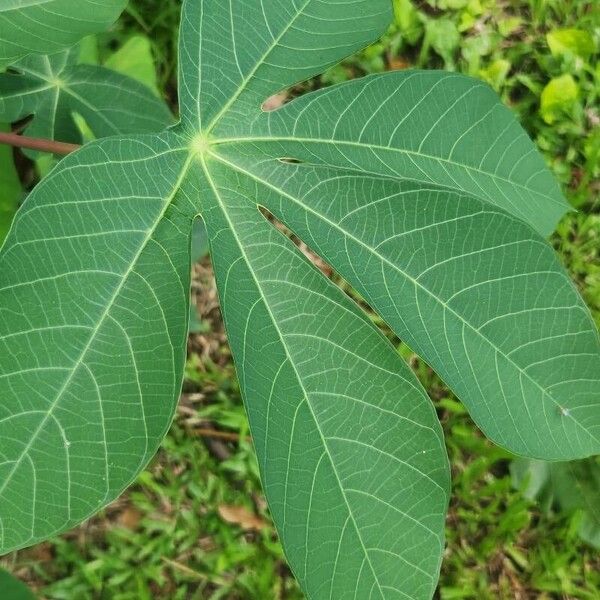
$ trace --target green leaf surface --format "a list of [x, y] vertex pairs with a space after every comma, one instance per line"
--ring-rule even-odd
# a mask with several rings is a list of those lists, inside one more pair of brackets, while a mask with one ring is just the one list
[[228, 168], [204, 162], [205, 175], [212, 194], [203, 196], [203, 213], [207, 221], [224, 317], [246, 402], [265, 491], [289, 561], [308, 597], [403, 597], [408, 589], [415, 598], [429, 598], [434, 591], [443, 547], [443, 529], [449, 483], [442, 433], [431, 403], [406, 364], [345, 295], [318, 272], [283, 235], [276, 231], [247, 200], [264, 201], [264, 190], [242, 177], [233, 177]]
[[224, 317], [249, 417], [266, 495], [291, 567], [309, 599], [426, 599], [432, 597], [442, 556], [449, 473], [440, 427], [429, 399], [397, 353], [351, 300], [309, 263], [273, 223], [273, 214], [347, 278], [406, 341], [421, 353], [455, 389], [487, 434], [517, 453], [566, 459], [598, 452], [599, 339], [588, 313], [546, 242], [531, 227], [547, 233], [566, 207], [562, 195], [520, 127], [487, 86], [452, 74], [391, 73], [302, 97], [269, 114], [260, 109], [270, 95], [325, 69], [371, 41], [392, 19], [389, 0], [248, 0], [238, 3], [186, 0], [180, 40], [181, 123], [160, 135], [95, 141], [62, 162], [26, 199], [0, 257], [0, 357], [0, 441], [0, 552], [28, 545], [85, 519], [118, 495], [150, 459], [169, 423], [180, 389], [188, 311], [189, 247], [193, 220], [200, 214], [207, 227]]
[[600, 383], [600, 342], [590, 314], [549, 245], [517, 218], [479, 199], [441, 188], [304, 165], [288, 165], [255, 153], [243, 158], [238, 151], [220, 159], [231, 168], [247, 174], [266, 189], [262, 203], [362, 293], [369, 303], [410, 347], [427, 360], [469, 408], [470, 413], [489, 438], [519, 454], [550, 459], [585, 456], [598, 452], [600, 425], [597, 387]]
[[[237, 111], [235, 105], [214, 132], [221, 142], [239, 147], [242, 151], [258, 147], [271, 155], [290, 157], [330, 167], [338, 167], [390, 178], [415, 181], [427, 185], [433, 184], [464, 192], [501, 207], [527, 222], [543, 234], [549, 234], [569, 207], [559, 188], [533, 144], [510, 111], [503, 106], [491, 88], [480, 81], [452, 73], [414, 70], [371, 76], [308, 94], [272, 113], [258, 113], [245, 104]], [[256, 116], [249, 124], [242, 119], [243, 110]]]
[[2, 358], [0, 378], [0, 438], [2, 442], [0, 469], [0, 548], [5, 552], [74, 525], [116, 497], [152, 457], [168, 427], [180, 390], [187, 332], [191, 219], [185, 181], [190, 162], [189, 153], [174, 134], [95, 142], [65, 159], [25, 201], [2, 252], [0, 282], [0, 354]]
[[35, 600], [35, 596], [31, 590], [23, 583], [14, 577], [8, 572], [0, 568], [0, 589], [2, 600]]
[[579, 94], [579, 87], [572, 75], [566, 74], [554, 78], [548, 82], [542, 91], [540, 99], [540, 113], [543, 118], [548, 124], [552, 124], [558, 119], [569, 113], [576, 102]]
[[0, 74], [0, 118], [11, 123], [30, 115], [34, 117], [26, 130], [26, 134], [35, 137], [77, 143], [82, 142], [81, 134], [73, 119], [73, 112], [81, 115], [94, 134], [99, 137], [121, 134], [158, 132], [171, 124], [173, 119], [165, 103], [149, 93], [147, 87], [134, 79], [103, 67], [77, 64], [79, 47], [50, 56], [34, 56], [23, 59], [12, 66], [10, 73]]
[[207, 137], [220, 121], [246, 117], [250, 109], [255, 116], [258, 109], [271, 94], [322, 72], [348, 55], [366, 46], [383, 33], [392, 19], [392, 6], [390, 0], [290, 0], [253, 0], [237, 3], [216, 3], [205, 0], [188, 0], [182, 19], [180, 53], [180, 109], [183, 124], [193, 132], [203, 132]]
[[197, 262], [209, 254], [209, 244], [208, 235], [204, 223], [201, 219], [197, 219], [194, 223], [192, 232], [191, 253], [191, 258], [192, 262]]
[[118, 17], [127, 4], [127, 0], [50, 0], [3, 0], [0, 6], [0, 69], [30, 54], [51, 54], [71, 46], [87, 35], [107, 29]]

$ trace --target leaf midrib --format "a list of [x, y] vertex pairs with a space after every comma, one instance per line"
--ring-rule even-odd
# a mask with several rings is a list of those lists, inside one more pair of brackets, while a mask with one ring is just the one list
[[32, 96], [50, 89], [55, 86], [49, 85], [45, 85], [39, 88], [35, 88], [24, 92], [21, 91], [13, 94], [7, 95], [0, 95], [0, 101], [3, 101], [15, 98], [23, 98], [27, 96]]
[[[480, 337], [512, 365], [516, 368], [518, 372], [529, 380], [551, 400], [557, 409], [562, 410], [561, 404], [529, 374], [518, 365], [503, 351], [498, 347], [486, 336], [475, 328], [461, 315], [455, 311], [427, 287], [378, 252], [367, 244], [317, 211], [306, 205], [294, 196], [255, 175], [251, 172], [221, 156], [213, 152], [211, 156], [225, 165], [261, 184], [292, 201], [303, 209], [311, 213], [323, 221], [373, 254], [403, 276], [430, 296], [446, 310], [456, 317], [461, 322]], [[600, 438], [596, 437], [571, 414], [570, 418], [595, 442], [600, 442]]]
[[[236, 90], [210, 122], [205, 131], [205, 135], [209, 135], [228, 112], [242, 94], [269, 56], [277, 47], [282, 39], [290, 30], [298, 19], [313, 0], [305, 0], [305, 1], [290, 21], [276, 37], [272, 41], [269, 47], [257, 61], [255, 65], [242, 81]], [[232, 33], [232, 42], [234, 45], [233, 51], [237, 59], [237, 48], [235, 48], [235, 39]]]
[[354, 525], [355, 530], [360, 541], [363, 552], [368, 563], [382, 598], [386, 598], [366, 548], [352, 510], [340, 479], [326, 440], [321, 429], [309, 399], [309, 394], [303, 384], [302, 379], [289, 352], [285, 337], [281, 331], [273, 314], [262, 287], [254, 272], [248, 257], [225, 207], [207, 165], [204, 156], [201, 160], [203, 169], [226, 221], [247, 266], [249, 271], [283, 347], [287, 360], [294, 372], [297, 381], [304, 394], [304, 400], [309, 410], [327, 456], [350, 517]]
[[[394, 152], [440, 162], [474, 172], [514, 186], [524, 190], [538, 195], [564, 208], [565, 203], [561, 200], [508, 178], [462, 163], [442, 157], [406, 149], [360, 142], [354, 142], [350, 140], [342, 140], [296, 136], [248, 136], [250, 137], [218, 138], [211, 140], [211, 145], [215, 145], [268, 142], [285, 142], [318, 144], [339, 145], [359, 148], [364, 150]], [[456, 189], [465, 190], [456, 185]], [[489, 202], [489, 196], [483, 199]], [[360, 171], [364, 173], [370, 173], [366, 170]]]

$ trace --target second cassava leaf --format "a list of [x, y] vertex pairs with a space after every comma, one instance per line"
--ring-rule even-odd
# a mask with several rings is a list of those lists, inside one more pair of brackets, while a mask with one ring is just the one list
[[9, 73], [0, 74], [0, 118], [8, 123], [33, 115], [24, 133], [32, 137], [75, 143], [81, 143], [81, 134], [73, 117], [74, 112], [81, 115], [96, 137], [105, 137], [117, 134], [159, 132], [171, 123], [173, 119], [165, 103], [149, 92], [148, 88], [134, 79], [100, 66], [78, 64], [79, 47], [50, 56], [33, 56], [23, 59], [12, 66]]

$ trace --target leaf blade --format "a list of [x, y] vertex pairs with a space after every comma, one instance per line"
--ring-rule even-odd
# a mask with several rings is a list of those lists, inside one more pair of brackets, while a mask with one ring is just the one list
[[2, 35], [0, 42], [0, 69], [30, 54], [51, 54], [74, 44], [87, 35], [107, 29], [117, 18], [127, 4], [127, 0], [106, 0], [101, 3], [91, 0], [5, 0], [0, 8], [0, 28]]
[[350, 13], [347, 0], [324, 2], [317, 0], [267, 0], [238, 3], [233, 2], [213, 3], [187, 0], [184, 6], [181, 31], [180, 62], [184, 67], [180, 72], [179, 88], [183, 122], [195, 132], [203, 131], [207, 135], [227, 112], [237, 113], [240, 105], [244, 113], [250, 107], [256, 111], [271, 94], [319, 73], [380, 36], [392, 20], [392, 6], [390, 0], [353, 0]]
[[3, 591], [3, 594], [6, 600], [35, 600], [35, 597], [32, 591], [22, 582], [7, 571], [0, 569], [0, 587]]
[[[0, 375], [3, 402], [0, 415], [2, 435], [0, 553], [44, 539], [88, 517], [123, 490], [154, 453], [171, 420], [181, 384], [188, 310], [190, 216], [172, 207], [176, 204], [187, 205], [180, 192], [182, 174], [189, 165], [187, 149], [172, 135], [96, 142], [69, 157], [31, 194], [20, 211], [0, 256], [0, 341], [3, 357]], [[88, 174], [102, 169], [106, 177], [93, 184]], [[131, 192], [123, 196], [119, 185], [126, 182]], [[129, 161], [118, 160], [122, 153], [129, 154]], [[150, 173], [154, 191], [146, 185]], [[118, 198], [120, 210], [110, 210]], [[32, 343], [39, 352], [26, 352]]]
[[132, 78], [99, 66], [77, 64], [78, 47], [68, 51], [49, 56], [39, 56], [29, 57], [16, 63], [13, 68], [18, 74], [0, 74], [0, 118], [12, 122], [34, 115], [25, 132], [33, 137], [76, 143], [81, 143], [82, 137], [73, 119], [73, 113], [80, 114], [97, 137], [106, 137], [111, 135], [159, 132], [173, 123], [173, 118], [166, 104], [160, 99], [148, 93], [147, 87]]
[[597, 389], [600, 360], [600, 340], [588, 311], [549, 246], [523, 223], [492, 205], [442, 188], [421, 186], [306, 165], [290, 165], [265, 157], [243, 156], [230, 152], [220, 159], [279, 196], [264, 205], [346, 278], [410, 347], [426, 359], [466, 404], [472, 416], [488, 437], [514, 452], [528, 456], [562, 460], [586, 457], [600, 450]]
[[558, 186], [530, 139], [488, 85], [458, 74], [429, 71], [406, 71], [371, 76], [306, 95], [276, 111], [260, 115], [252, 113], [249, 127], [236, 115], [225, 116], [215, 132], [217, 143], [236, 145], [252, 144], [267, 152], [325, 166], [357, 170], [390, 178], [414, 180], [426, 184], [430, 183], [465, 192], [497, 205], [527, 222], [543, 235], [548, 235], [569, 207]]
[[[443, 523], [449, 484], [443, 439], [432, 406], [412, 374], [393, 349], [346, 297], [301, 258], [297, 250], [264, 220], [255, 204], [259, 197], [253, 184], [212, 164], [205, 168], [214, 195], [203, 199], [223, 311], [249, 415], [266, 494], [290, 562], [308, 597], [346, 598], [350, 594], [366, 595], [372, 587], [377, 598], [400, 597], [428, 598], [432, 595], [443, 549]], [[359, 425], [370, 414], [368, 431]], [[389, 516], [383, 521], [377, 516], [383, 512]]]

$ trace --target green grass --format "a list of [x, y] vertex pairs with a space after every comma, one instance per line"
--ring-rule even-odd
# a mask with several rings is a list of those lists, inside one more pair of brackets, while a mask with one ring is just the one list
[[[39, 594], [47, 599], [134, 600], [156, 599], [298, 600], [302, 597], [285, 564], [263, 497], [239, 391], [221, 323], [207, 260], [194, 268], [194, 290], [200, 319], [199, 332], [192, 335], [182, 404], [173, 427], [154, 462], [123, 498], [85, 525], [49, 543], [5, 557], [1, 564], [32, 585]], [[600, 131], [599, 124], [600, 70], [597, 56], [551, 55], [546, 36], [560, 28], [575, 28], [591, 33], [597, 50], [600, 42], [600, 3], [583, 0], [437, 0], [413, 2], [398, 0], [399, 19], [384, 39], [298, 91], [302, 91], [371, 72], [413, 66], [454, 69], [488, 80], [514, 109], [545, 155], [579, 212], [566, 216], [552, 240], [600, 324]], [[507, 599], [550, 598], [600, 599], [600, 559], [598, 552], [580, 540], [577, 533], [582, 514], [547, 513], [512, 486], [509, 470], [511, 455], [484, 439], [459, 403], [427, 366], [401, 345], [400, 350], [409, 361], [434, 400], [444, 428], [453, 471], [454, 488], [447, 529], [448, 541], [439, 589], [439, 598]], [[176, 106], [176, 33], [179, 17], [179, 2], [135, 0], [115, 30], [100, 39], [105, 56], [136, 32], [151, 36], [161, 91]], [[568, 73], [579, 88], [577, 98], [558, 107], [551, 124], [541, 111], [541, 94], [550, 81]], [[197, 431], [208, 426], [234, 434], [238, 441], [206, 440]], [[244, 511], [236, 524], [223, 518], [229, 507]]]

